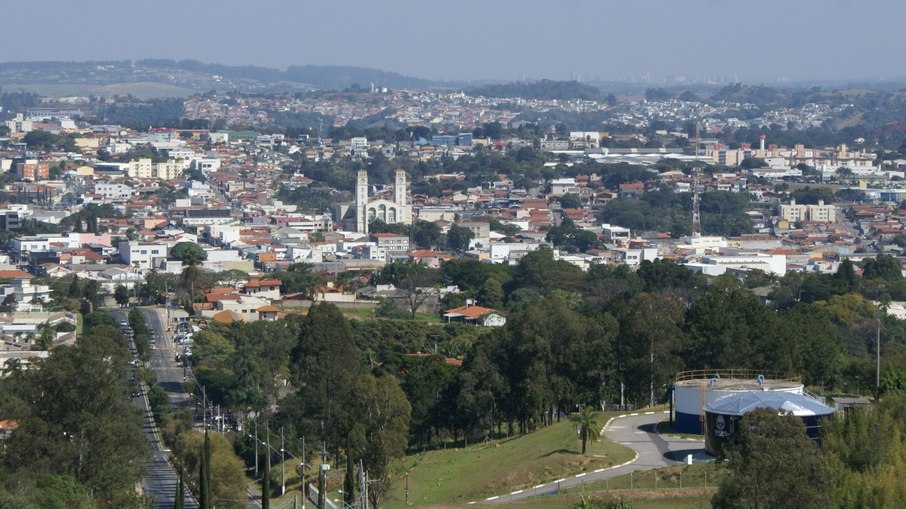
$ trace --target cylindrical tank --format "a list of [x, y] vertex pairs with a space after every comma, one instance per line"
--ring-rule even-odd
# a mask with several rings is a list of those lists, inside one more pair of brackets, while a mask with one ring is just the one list
[[778, 391], [749, 391], [726, 395], [706, 405], [704, 409], [706, 426], [705, 447], [710, 454], [717, 455], [725, 444], [737, 430], [739, 421], [746, 413], [759, 408], [769, 408], [777, 410], [779, 413], [790, 414], [803, 420], [808, 437], [817, 442], [820, 438], [821, 420], [835, 411], [809, 395]]
[[703, 434], [704, 406], [728, 394], [755, 390], [778, 391], [802, 394], [804, 387], [799, 377], [782, 373], [750, 370], [728, 369], [719, 370], [699, 370], [682, 372], [677, 374], [673, 392], [675, 413], [675, 429], [681, 433]]

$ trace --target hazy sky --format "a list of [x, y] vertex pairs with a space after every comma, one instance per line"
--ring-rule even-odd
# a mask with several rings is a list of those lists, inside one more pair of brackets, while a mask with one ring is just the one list
[[90, 60], [155, 58], [194, 59], [209, 63], [264, 65], [283, 69], [290, 65], [315, 64], [372, 67], [430, 79], [625, 79], [631, 76], [684, 76], [690, 79], [709, 77], [770, 82], [782, 77], [797, 81], [817, 79], [885, 78], [904, 76], [906, 1], [900, 0], [580, 0], [576, 1], [488, 0], [384, 0], [152, 0], [13, 0], [4, 2], [0, 61], [43, 60]]

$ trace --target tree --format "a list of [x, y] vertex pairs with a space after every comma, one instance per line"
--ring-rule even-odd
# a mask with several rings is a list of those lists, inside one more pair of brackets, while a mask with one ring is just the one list
[[483, 306], [496, 309], [500, 309], [503, 305], [504, 293], [502, 284], [495, 278], [488, 278], [482, 286], [478, 296], [479, 303]]
[[347, 440], [346, 465], [344, 474], [343, 495], [344, 502], [347, 507], [354, 507], [355, 497], [355, 471], [351, 448]]
[[102, 300], [100, 284], [95, 280], [89, 278], [82, 287], [82, 297], [92, 305], [92, 309], [96, 309], [101, 306]]
[[[207, 478], [208, 470], [204, 453], [202, 453], [198, 465], [199, 468], [198, 473], [198, 481], [197, 485], [198, 489], [198, 501], [200, 509], [211, 509], [209, 488], [205, 480]], [[208, 434], [206, 430], [204, 434]]]
[[684, 310], [677, 300], [658, 293], [640, 293], [617, 307], [615, 313], [620, 325], [620, 333], [617, 337], [615, 352], [622, 383], [627, 383], [627, 392], [636, 402], [653, 406], [664, 394], [665, 386], [669, 384], [674, 374], [682, 369], [683, 365], [680, 356], [684, 335], [682, 329], [684, 318]]
[[[198, 476], [187, 474], [189, 485], [194, 487], [199, 497], [199, 508], [215, 506], [219, 509], [243, 509], [247, 507], [246, 484], [242, 462], [234, 451], [233, 446], [227, 438], [218, 433], [208, 433], [210, 460], [205, 462], [205, 474], [201, 476], [201, 465], [205, 456], [204, 433], [189, 429], [176, 437], [172, 449], [185, 472], [196, 472]], [[205, 493], [206, 505], [201, 504], [201, 487], [206, 484]], [[209, 478], [209, 483], [201, 482], [204, 478]]]
[[121, 307], [125, 307], [129, 302], [129, 293], [127, 288], [123, 285], [117, 285], [114, 292], [114, 298], [117, 303]]
[[[261, 499], [261, 509], [270, 509], [270, 460], [268, 459], [266, 467], [265, 467], [261, 485], [262, 494]], [[268, 456], [270, 455], [270, 451], [268, 451]]]
[[170, 257], [174, 259], [182, 262], [184, 266], [191, 265], [198, 265], [207, 259], [207, 253], [202, 247], [195, 243], [184, 241], [176, 244], [170, 251]]
[[447, 234], [447, 245], [448, 249], [458, 252], [466, 251], [469, 247], [470, 242], [474, 239], [474, 233], [468, 228], [458, 225], [452, 225]]
[[353, 342], [352, 332], [347, 321], [337, 307], [328, 303], [320, 303], [312, 306], [302, 322], [297, 344], [291, 354], [294, 382], [299, 391], [284, 400], [280, 410], [286, 419], [295, 421], [305, 435], [310, 437], [317, 436], [326, 443], [329, 449], [335, 451], [345, 446], [349, 407], [344, 400], [356, 378], [362, 370], [360, 355]]
[[81, 290], [80, 281], [78, 275], [73, 275], [72, 279], [68, 288], [68, 297], [73, 298], [78, 298], [82, 295]]
[[274, 277], [278, 279], [282, 282], [281, 291], [285, 294], [301, 293], [306, 298], [312, 300], [317, 296], [319, 289], [326, 283], [326, 278], [321, 274], [314, 271], [312, 264], [300, 263], [294, 263], [288, 267], [286, 271], [279, 271], [274, 273]]
[[902, 276], [899, 262], [894, 256], [883, 254], [879, 254], [875, 259], [869, 258], [864, 261], [863, 266], [863, 280], [880, 279], [888, 281], [894, 281], [901, 280]]
[[762, 408], [746, 413], [739, 422], [735, 436], [724, 448], [729, 474], [722, 482], [712, 501], [714, 507], [725, 508], [760, 509], [790, 507], [819, 509], [833, 506], [830, 495], [832, 484], [831, 472], [826, 459], [815, 445], [806, 435], [801, 419], [790, 415], [780, 415], [776, 409]]
[[204, 435], [203, 454], [204, 462], [206, 466], [205, 475], [202, 481], [206, 487], [209, 497], [209, 503], [208, 501], [209, 509], [213, 506], [213, 471], [212, 448], [210, 434], [206, 428]]
[[54, 343], [56, 336], [54, 328], [46, 321], [38, 326], [39, 333], [38, 342], [39, 347], [43, 350], [50, 350]]
[[354, 423], [350, 435], [354, 450], [361, 459], [369, 479], [368, 496], [374, 508], [379, 509], [382, 496], [390, 487], [390, 463], [403, 456], [408, 443], [408, 435], [411, 407], [396, 378], [389, 375], [378, 377], [368, 374], [359, 377], [350, 396], [351, 413]]
[[582, 203], [581, 198], [576, 194], [572, 193], [568, 193], [563, 195], [560, 199], [560, 206], [564, 209], [573, 209], [582, 208]]
[[148, 443], [142, 432], [141, 415], [129, 400], [123, 397], [122, 381], [126, 378], [128, 352], [114, 321], [105, 315], [93, 314], [85, 316], [84, 332], [75, 346], [58, 346], [48, 358], [33, 362], [33, 368], [16, 375], [15, 384], [9, 386], [23, 406], [22, 413], [10, 416], [18, 419], [21, 425], [6, 442], [4, 457], [5, 474], [24, 480], [43, 473], [53, 473], [70, 477], [87, 490], [91, 491], [95, 500], [108, 501], [99, 507], [117, 507], [113, 501], [134, 495], [134, 486], [145, 458]]
[[443, 235], [439, 227], [434, 222], [420, 221], [415, 221], [410, 228], [412, 241], [419, 249], [433, 249], [442, 244], [441, 241]]
[[181, 465], [176, 468], [178, 468], [178, 484], [175, 491], [175, 496], [174, 509], [184, 509], [185, 491], [185, 486], [184, 482], [183, 469]]
[[594, 444], [600, 439], [600, 426], [597, 420], [592, 407], [588, 406], [582, 406], [578, 414], [572, 417], [572, 421], [577, 425], [581, 442], [581, 454], [585, 455], [587, 442]]

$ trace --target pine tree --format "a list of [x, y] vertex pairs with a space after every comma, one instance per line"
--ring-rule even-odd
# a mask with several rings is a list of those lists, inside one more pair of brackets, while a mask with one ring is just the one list
[[206, 485], [204, 481], [207, 475], [206, 473], [207, 467], [206, 467], [204, 454], [203, 453], [199, 463], [199, 484], [198, 482], [199, 494], [198, 503], [200, 509], [209, 509], [209, 496]]
[[79, 278], [77, 275], [74, 275], [68, 289], [68, 296], [71, 298], [77, 298], [81, 296], [81, 290]]
[[203, 480], [200, 480], [204, 485], [206, 496], [206, 505], [200, 506], [204, 509], [212, 509], [213, 505], [211, 458], [212, 454], [210, 437], [206, 429], [203, 448], [203, 460], [205, 467]]
[[348, 506], [355, 503], [355, 485], [354, 464], [352, 458], [351, 448], [349, 445], [349, 439], [347, 439], [346, 470], [344, 480], [344, 503]]
[[184, 502], [185, 494], [184, 487], [183, 470], [181, 466], [177, 468], [179, 469], [178, 483], [175, 496], [174, 509], [184, 509]]

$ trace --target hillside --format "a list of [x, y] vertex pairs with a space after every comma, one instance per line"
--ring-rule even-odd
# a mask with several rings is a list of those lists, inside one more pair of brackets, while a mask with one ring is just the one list
[[141, 60], [66, 62], [12, 62], [0, 63], [0, 83], [5, 91], [20, 90], [57, 95], [84, 94], [102, 96], [131, 94], [141, 98], [184, 96], [212, 90], [251, 93], [277, 93], [317, 89], [326, 90], [342, 90], [356, 84], [366, 89], [371, 83], [393, 89], [408, 88], [445, 88], [445, 84], [376, 69], [342, 66], [291, 66], [285, 70], [254, 66], [232, 66], [217, 64], [208, 64], [192, 60], [145, 59]]
[[481, 86], [470, 90], [470, 94], [491, 97], [519, 97], [529, 99], [540, 99], [544, 100], [561, 99], [571, 99], [598, 100], [602, 99], [601, 91], [593, 86], [575, 81], [563, 81], [542, 80], [531, 82], [518, 82]]

